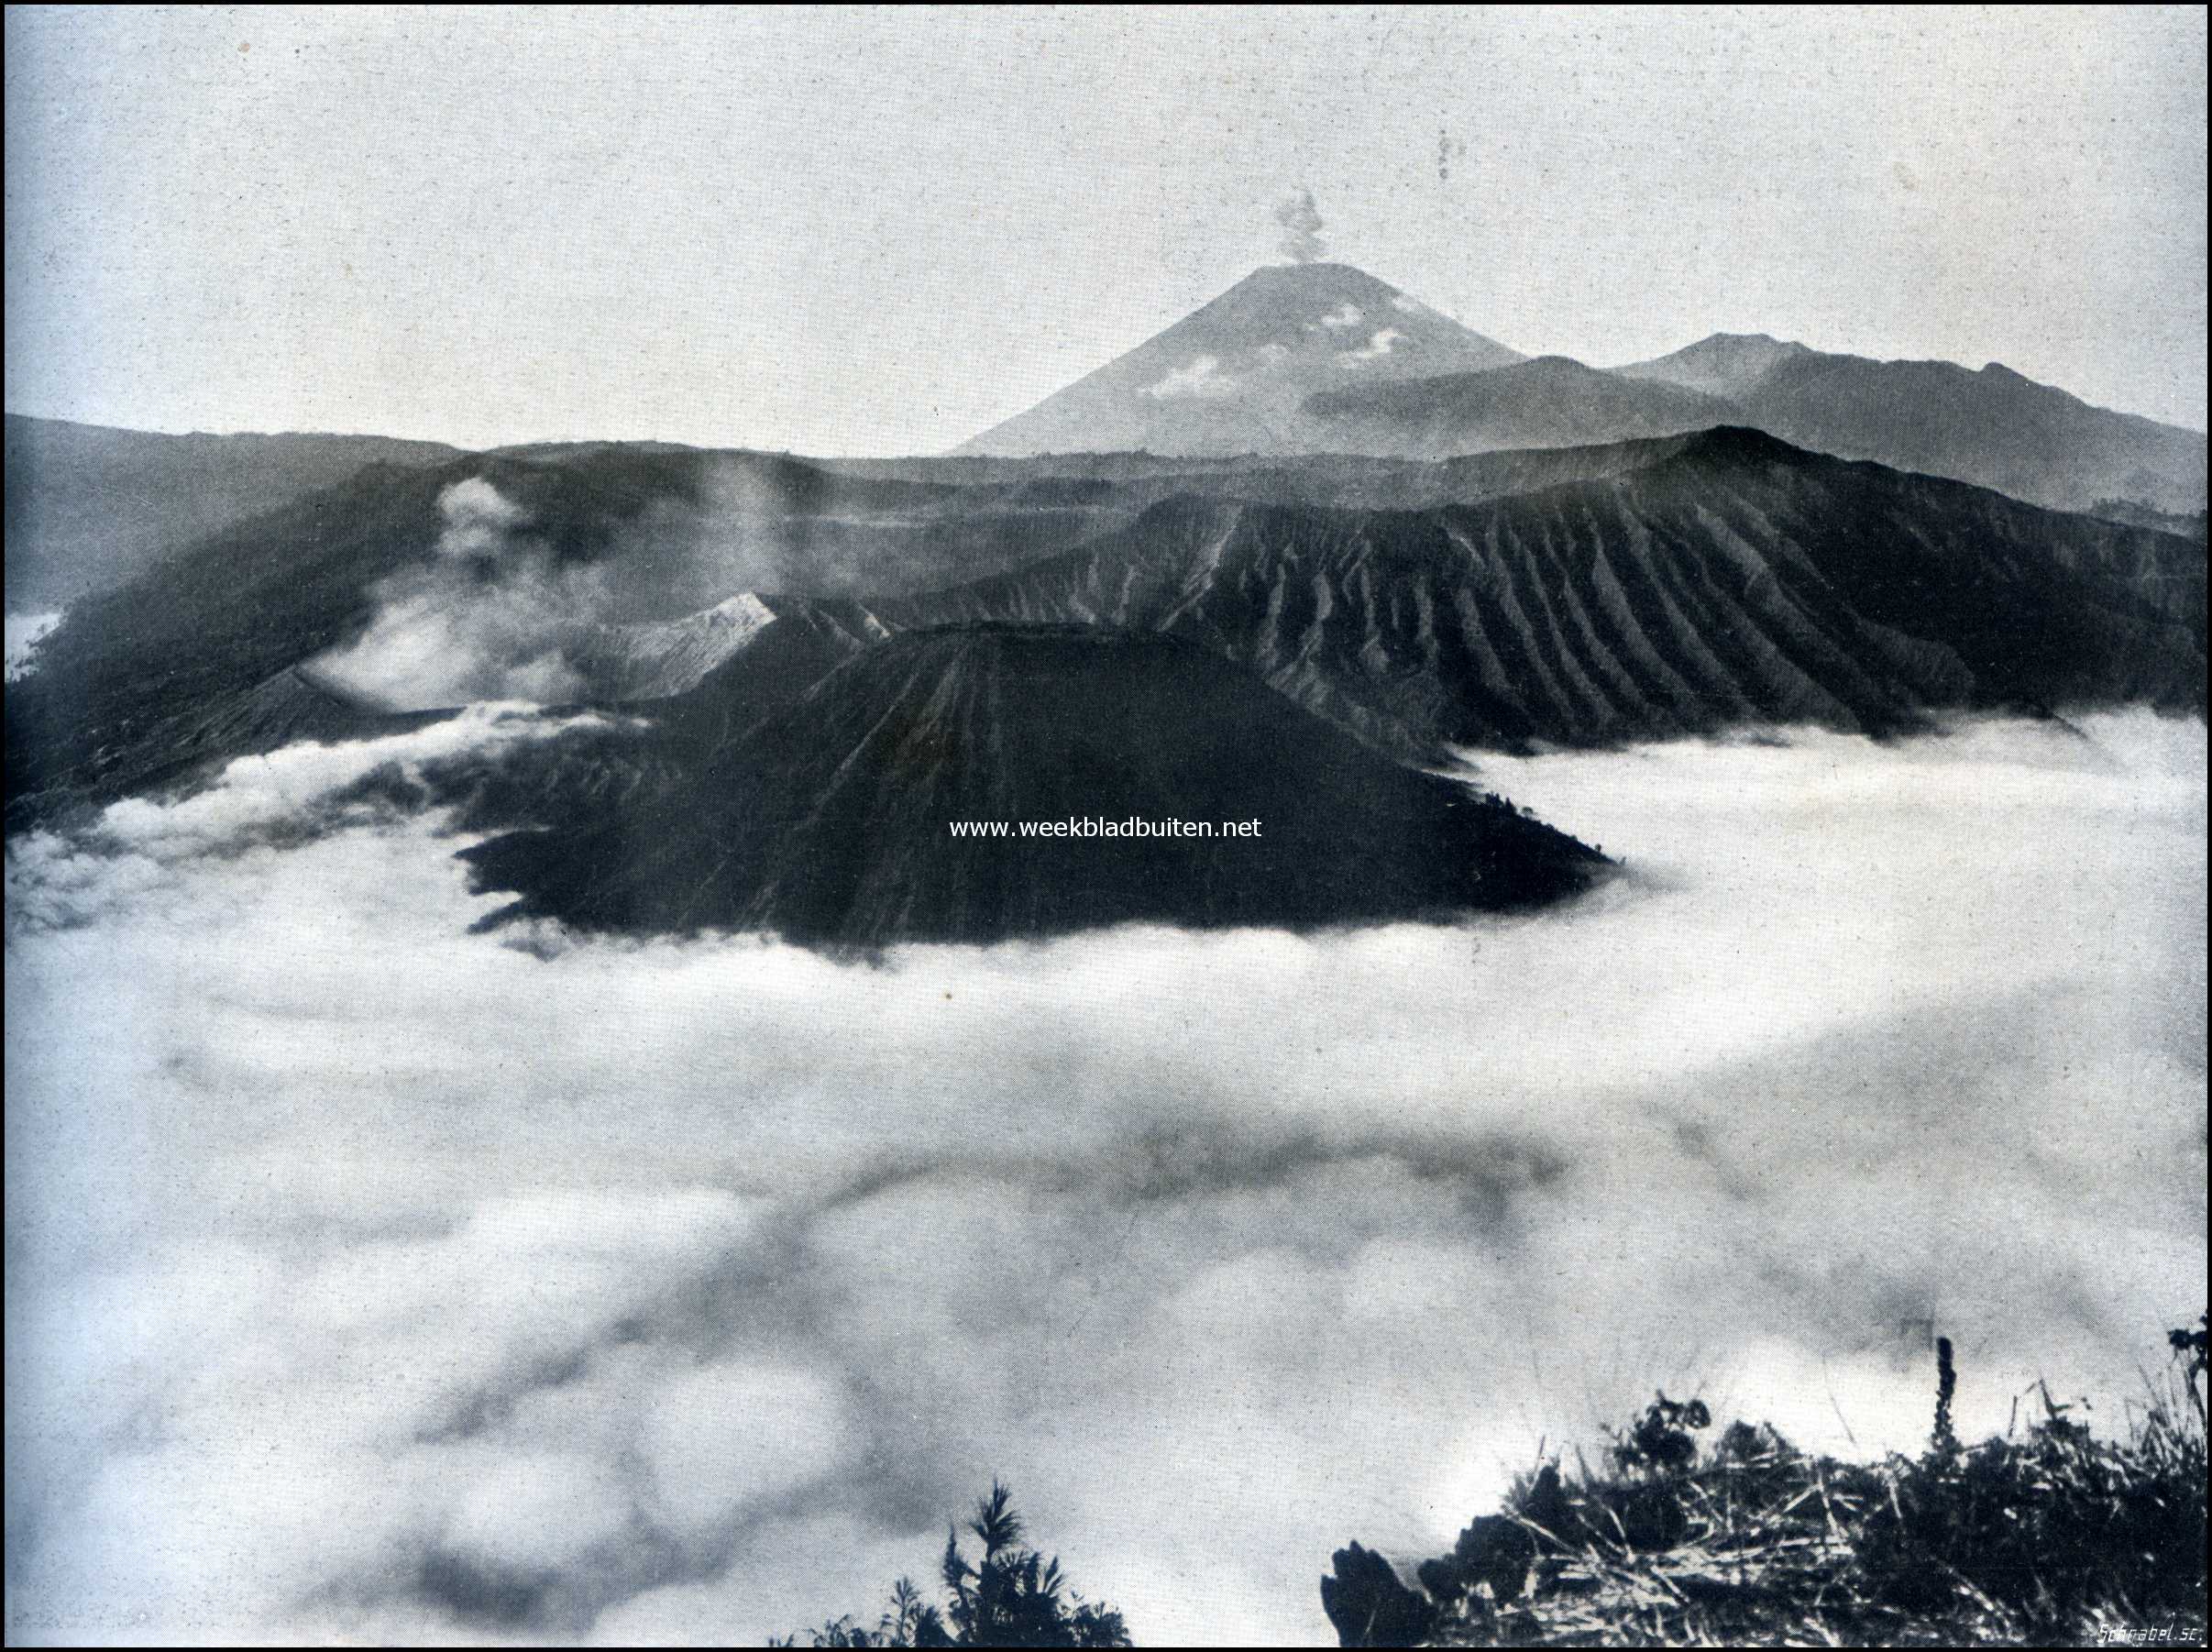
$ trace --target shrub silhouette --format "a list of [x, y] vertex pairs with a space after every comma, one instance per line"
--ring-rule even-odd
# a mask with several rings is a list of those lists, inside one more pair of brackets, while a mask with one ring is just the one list
[[1623, 1470], [1642, 1470], [1657, 1473], [1684, 1470], [1695, 1459], [1697, 1446], [1692, 1433], [1711, 1426], [1711, 1413], [1702, 1401], [1675, 1402], [1660, 1392], [1627, 1437], [1613, 1448], [1614, 1458]]
[[1406, 1587], [1385, 1558], [1355, 1542], [1332, 1556], [1333, 1574], [1321, 1580], [1323, 1609], [1339, 1633], [1340, 1644], [1348, 1646], [1390, 1646], [1419, 1645], [1427, 1641], [1440, 1621], [1439, 1608], [1420, 1593]]
[[[1012, 1505], [1010, 1489], [996, 1479], [965, 1527], [981, 1543], [981, 1556], [972, 1564], [963, 1551], [960, 1527], [950, 1529], [940, 1571], [949, 1598], [941, 1607], [926, 1600], [911, 1580], [901, 1577], [893, 1586], [888, 1605], [873, 1630], [860, 1626], [849, 1614], [807, 1633], [807, 1645], [817, 1647], [939, 1646], [1050, 1647], [1118, 1647], [1131, 1645], [1123, 1615], [1109, 1604], [1087, 1602], [1070, 1590], [1057, 1560], [1025, 1545], [1025, 1524]], [[797, 1646], [796, 1638], [771, 1642], [775, 1646]]]

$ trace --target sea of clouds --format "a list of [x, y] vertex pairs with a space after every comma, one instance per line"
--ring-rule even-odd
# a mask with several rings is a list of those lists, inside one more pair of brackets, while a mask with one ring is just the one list
[[1959, 1346], [1961, 1430], [1996, 1429], [2039, 1375], [2116, 1427], [2169, 1327], [2201, 1311], [2206, 1261], [2206, 729], [2135, 713], [2065, 726], [1993, 723], [1887, 748], [1835, 734], [1481, 763], [1482, 780], [1625, 861], [1628, 875], [1566, 915], [1317, 936], [1129, 930], [1026, 947], [907, 949], [856, 965], [748, 937], [644, 943], [468, 932], [496, 898], [469, 896], [453, 840], [355, 784], [468, 739], [532, 738], [529, 718], [490, 710], [369, 747], [302, 748], [241, 763], [197, 799], [118, 805], [92, 831], [16, 842], [6, 863], [6, 1569], [11, 1639], [753, 1641], [850, 1610], [871, 1621], [894, 1575], [930, 1580], [946, 1523], [997, 1474], [1083, 1591], [1123, 1607], [1139, 1641], [1325, 1640], [1315, 1580], [1352, 1537], [1412, 1559], [1439, 1550], [1542, 1450], [1594, 1447], [1659, 1386], [1841, 1451], [1913, 1447], [1929, 1426], [1933, 1333]]

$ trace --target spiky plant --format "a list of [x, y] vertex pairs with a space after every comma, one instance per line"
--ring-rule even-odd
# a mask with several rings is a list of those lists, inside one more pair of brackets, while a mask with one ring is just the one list
[[950, 1527], [939, 1571], [950, 1599], [942, 1608], [927, 1601], [908, 1579], [894, 1583], [889, 1604], [874, 1632], [859, 1627], [848, 1614], [808, 1634], [813, 1646], [901, 1646], [1118, 1647], [1131, 1645], [1123, 1614], [1111, 1606], [1088, 1602], [1070, 1591], [1059, 1562], [1025, 1545], [1026, 1525], [1012, 1504], [1010, 1489], [996, 1479], [964, 1527], [981, 1545], [981, 1556], [972, 1563], [963, 1550], [961, 1526]]
[[1939, 1454], [1956, 1451], [1958, 1445], [1953, 1420], [1953, 1409], [1956, 1387], [1956, 1375], [1953, 1345], [1949, 1338], [1937, 1338], [1936, 1344], [1938, 1361], [1938, 1394], [1931, 1437], [1931, 1446]]

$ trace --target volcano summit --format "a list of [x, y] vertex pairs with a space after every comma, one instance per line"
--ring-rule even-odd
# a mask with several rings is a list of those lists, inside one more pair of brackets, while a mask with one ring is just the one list
[[1011, 455], [1137, 450], [1180, 456], [1327, 451], [1326, 427], [1305, 412], [1308, 398], [1361, 382], [1476, 371], [1520, 362], [1520, 353], [1461, 325], [1399, 290], [1348, 264], [1317, 262], [1260, 268], [1217, 298], [1136, 348], [961, 447], [963, 455]]

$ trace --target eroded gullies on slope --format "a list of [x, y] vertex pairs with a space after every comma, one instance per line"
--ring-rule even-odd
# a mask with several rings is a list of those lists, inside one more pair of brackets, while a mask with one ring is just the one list
[[[1346, 265], [1269, 269], [958, 457], [850, 462], [607, 442], [393, 457], [227, 526], [72, 608], [6, 700], [9, 831], [87, 819], [120, 798], [198, 786], [239, 756], [401, 732], [464, 702], [513, 699], [620, 710], [480, 754], [447, 754], [387, 798], [446, 802], [464, 829], [495, 834], [476, 869], [528, 911], [621, 931], [756, 925], [836, 944], [1039, 934], [1132, 920], [1309, 926], [1539, 903], [1581, 886], [1590, 866], [1517, 815], [1418, 773], [1457, 746], [1511, 752], [1611, 746], [1792, 722], [1886, 737], [1928, 730], [1957, 711], [2049, 713], [2136, 703], [2201, 715], [2206, 702], [2204, 548], [2152, 506], [2065, 515], [1977, 487], [1804, 450], [1733, 418], [1786, 390], [1841, 418], [1865, 372], [1772, 339], [1721, 340], [1616, 373], [1510, 351]], [[1962, 431], [1997, 406], [2067, 407], [2069, 454], [2165, 478], [2145, 499], [2202, 501], [2185, 442], [1997, 371], [1860, 363], [1897, 386], [1879, 452], [1919, 456], [1909, 438], [1930, 419]], [[1264, 823], [1258, 842], [950, 839], [952, 823], [1128, 817]], [[1497, 451], [1529, 435], [1640, 438]], [[1313, 451], [1349, 434], [1367, 455]]]
[[[912, 633], [873, 646], [825, 677], [797, 704], [710, 746], [681, 723], [604, 754], [602, 764], [635, 765], [629, 784], [582, 772], [535, 795], [552, 826], [506, 833], [468, 853], [482, 887], [518, 892], [503, 917], [550, 916], [592, 930], [765, 929], [801, 941], [866, 947], [899, 941], [995, 942], [1132, 921], [1303, 928], [1538, 907], [1590, 886], [1605, 865], [1593, 851], [1496, 799], [1389, 760], [1295, 705], [1218, 655], [1168, 636], [1088, 627], [977, 624]], [[1143, 835], [1024, 835], [1064, 820], [1137, 820], [1204, 828]], [[558, 762], [557, 751], [540, 747], [520, 761]]]

